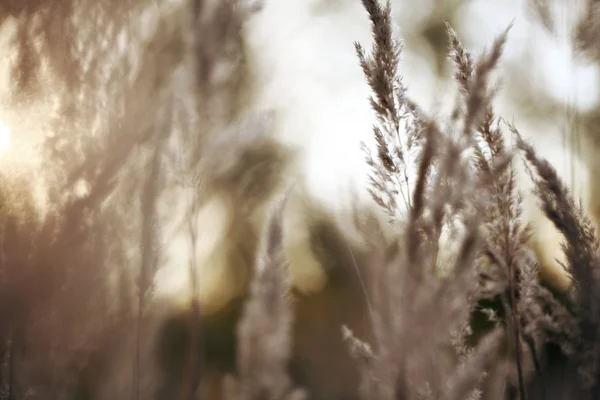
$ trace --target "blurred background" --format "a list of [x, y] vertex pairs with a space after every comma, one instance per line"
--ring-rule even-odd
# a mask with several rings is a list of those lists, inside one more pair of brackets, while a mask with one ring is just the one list
[[[596, 173], [594, 163], [598, 133], [599, 72], [593, 34], [589, 33], [590, 20], [594, 20], [593, 2], [550, 0], [510, 0], [501, 2], [484, 0], [448, 1], [405, 2], [397, 10], [397, 20], [406, 42], [404, 73], [416, 98], [431, 109], [445, 81], [450, 77], [451, 65], [447, 57], [447, 40], [443, 20], [448, 21], [456, 30], [466, 47], [476, 55], [490, 45], [495, 37], [510, 24], [512, 25], [500, 64], [498, 77], [503, 83], [495, 104], [497, 113], [508, 121], [513, 121], [520, 130], [535, 143], [541, 154], [550, 159], [563, 178], [575, 187], [587, 180], [581, 161], [588, 165], [592, 174]], [[415, 82], [423, 87], [415, 89]]]
[[[153, 112], [168, 101], [154, 94], [155, 86], [132, 85], [131, 94], [120, 89], [133, 75], [160, 87], [163, 72], [169, 70], [179, 55], [159, 36], [179, 31], [179, 20], [170, 17], [185, 1], [104, 0], [100, 1], [0, 0], [0, 163], [2, 182], [12, 184], [0, 190], [6, 203], [33, 202], [11, 213], [0, 230], [4, 260], [0, 257], [0, 285], [12, 306], [0, 302], [0, 319], [32, 328], [21, 339], [15, 371], [37, 374], [42, 365], [53, 367], [50, 378], [42, 373], [38, 388], [20, 387], [22, 398], [46, 400], [43, 389], [63, 381], [66, 373], [83, 370], [95, 359], [104, 357], [94, 344], [112, 348], [101, 329], [114, 315], [104, 301], [119, 298], [122, 306], [135, 304], [136, 271], [131, 265], [140, 266], [139, 231], [145, 221], [138, 195], [147, 189], [144, 176], [129, 171], [151, 170], [150, 157], [140, 150], [139, 159], [120, 161], [118, 149], [126, 148], [127, 133], [151, 129], [158, 113]], [[400, 69], [410, 97], [430, 113], [447, 112], [455, 98], [445, 21], [454, 28], [465, 45], [476, 56], [488, 47], [512, 23], [505, 50], [495, 77], [502, 85], [495, 104], [498, 115], [515, 124], [543, 156], [549, 158], [560, 174], [580, 196], [588, 196], [600, 174], [600, 71], [600, 8], [591, 0], [392, 0], [395, 22], [405, 45]], [[339, 191], [341, 176], [354, 176], [354, 166], [367, 170], [358, 142], [372, 136], [366, 86], [350, 45], [355, 39], [370, 49], [368, 22], [359, 0], [269, 0], [286, 15], [306, 15], [323, 13], [322, 28], [312, 40], [278, 43], [280, 33], [289, 27], [292, 36], [303, 23], [300, 16], [296, 25], [269, 16], [257, 17], [255, 45], [267, 78], [281, 59], [279, 81], [262, 91], [259, 106], [285, 109], [280, 127], [291, 143], [303, 143], [309, 132], [318, 134], [308, 145], [306, 171], [314, 196], [335, 204], [348, 200]], [[84, 214], [82, 205], [70, 200], [85, 197], [105, 165], [123, 166], [116, 195], [96, 208], [94, 212]], [[188, 248], [172, 247], [173, 260], [166, 260], [154, 283], [176, 276], [172, 285], [157, 286], [168, 294], [179, 292], [188, 278], [167, 268], [187, 268]], [[54, 215], [39, 226], [32, 209], [44, 209], [49, 197], [57, 207], [76, 204], [74, 215]], [[343, 21], [349, 22], [339, 40], [349, 45], [339, 52], [335, 46], [314, 50]], [[43, 161], [41, 146], [50, 143], [54, 167], [61, 165], [48, 190], [40, 180], [51, 168]], [[286, 67], [303, 68], [321, 61], [323, 74], [285, 76]], [[360, 17], [336, 20], [335, 11], [344, 7], [355, 7]], [[165, 214], [179, 212], [172, 197], [164, 196]], [[166, 215], [168, 234], [182, 215]], [[353, 66], [352, 72], [327, 66], [336, 62]], [[8, 360], [5, 350], [0, 368], [5, 377]], [[0, 334], [15, 337], [7, 323]], [[67, 13], [76, 23], [71, 26], [63, 23]], [[145, 58], [142, 44], [156, 53]], [[36, 301], [25, 304], [26, 294], [31, 292]], [[262, 39], [269, 38], [270, 48], [261, 48]], [[57, 239], [55, 233], [63, 229], [70, 233]], [[82, 232], [89, 220], [94, 229]], [[32, 187], [41, 194], [29, 198]], [[123, 333], [116, 322], [111, 331]], [[185, 81], [177, 89], [186, 92]], [[110, 269], [112, 264], [129, 268]], [[104, 321], [89, 316], [107, 316]]]

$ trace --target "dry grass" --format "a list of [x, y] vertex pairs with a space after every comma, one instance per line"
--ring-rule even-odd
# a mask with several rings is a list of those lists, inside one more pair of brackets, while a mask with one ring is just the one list
[[[370, 52], [356, 43], [357, 59], [372, 90], [371, 106], [378, 119], [373, 131], [378, 151], [365, 159], [371, 169], [369, 193], [387, 216], [389, 225], [381, 225], [371, 212], [356, 211], [354, 219], [369, 243], [365, 248], [353, 248], [330, 218], [314, 209], [307, 213], [314, 253], [325, 267], [329, 282], [322, 292], [310, 295], [298, 293], [289, 284], [282, 242], [281, 212], [285, 212], [286, 172], [297, 155], [268, 136], [269, 115], [244, 115], [243, 108], [249, 88], [242, 38], [242, 21], [259, 6], [231, 1], [193, 0], [172, 7], [152, 3], [159, 18], [151, 23], [151, 33], [133, 27], [128, 18], [144, 9], [139, 1], [71, 0], [54, 7], [40, 1], [10, 2], [0, 6], [2, 17], [20, 20], [14, 39], [18, 49], [13, 65], [15, 104], [45, 92], [45, 84], [54, 79], [60, 103], [48, 123], [59, 134], [44, 141], [45, 178], [48, 185], [47, 211], [40, 211], [27, 177], [0, 177], [0, 339], [0, 400], [49, 399], [331, 399], [391, 400], [396, 399], [600, 399], [600, 243], [593, 224], [548, 162], [540, 158], [514, 127], [495, 114], [493, 102], [497, 87], [489, 78], [501, 58], [510, 26], [492, 43], [489, 51], [474, 59], [464, 47], [455, 31], [448, 24], [449, 51], [460, 96], [448, 120], [428, 116], [410, 100], [398, 68], [402, 46], [392, 27], [390, 3], [362, 0], [372, 25], [373, 44]], [[192, 194], [184, 220], [193, 244], [200, 229], [193, 217], [215, 192], [231, 199], [232, 222], [227, 231], [232, 244], [226, 253], [241, 290], [219, 312], [209, 314], [200, 306], [198, 266], [190, 262], [191, 306], [175, 316], [152, 301], [153, 276], [162, 257], [159, 204], [165, 191], [182, 186]], [[538, 278], [538, 263], [529, 243], [530, 227], [521, 219], [521, 194], [513, 169], [516, 162], [527, 163], [543, 212], [565, 236], [566, 267], [574, 279], [572, 293], [554, 293]], [[589, 14], [578, 28], [579, 48], [593, 59], [600, 48], [595, 25], [596, 5], [590, 2]], [[140, 43], [138, 59], [119, 49], [121, 34]], [[81, 43], [72, 32], [87, 23], [92, 32]], [[452, 243], [444, 243], [443, 231], [455, 230]], [[507, 134], [517, 139], [516, 149], [507, 145]], [[543, 18], [543, 2], [536, 2]]]

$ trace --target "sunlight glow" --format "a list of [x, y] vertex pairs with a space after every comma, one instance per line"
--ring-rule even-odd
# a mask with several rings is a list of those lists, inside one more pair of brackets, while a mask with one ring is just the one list
[[4, 153], [9, 149], [11, 138], [11, 133], [9, 128], [6, 124], [1, 121], [0, 122], [0, 155]]

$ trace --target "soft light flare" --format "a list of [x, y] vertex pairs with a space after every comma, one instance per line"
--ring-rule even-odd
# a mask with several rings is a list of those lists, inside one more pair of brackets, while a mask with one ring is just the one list
[[0, 121], [0, 155], [4, 153], [9, 149], [11, 140], [11, 134], [10, 129], [4, 122]]

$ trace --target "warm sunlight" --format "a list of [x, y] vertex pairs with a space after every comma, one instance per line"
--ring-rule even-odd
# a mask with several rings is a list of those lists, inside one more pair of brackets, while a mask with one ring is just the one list
[[9, 128], [4, 122], [0, 121], [0, 155], [6, 152], [8, 149], [10, 145], [11, 135], [10, 129]]

